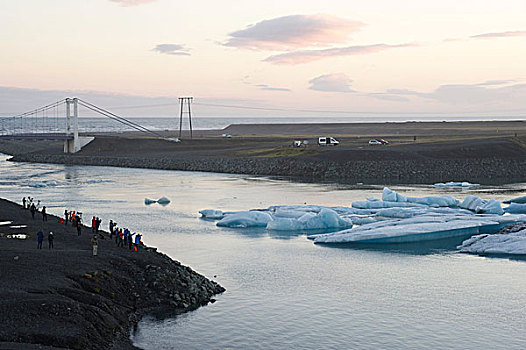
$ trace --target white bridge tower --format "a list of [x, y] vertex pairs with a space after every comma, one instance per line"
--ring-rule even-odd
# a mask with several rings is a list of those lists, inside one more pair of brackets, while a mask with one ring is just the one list
[[86, 145], [94, 139], [94, 137], [79, 137], [78, 124], [78, 98], [66, 98], [66, 120], [67, 118], [66, 136], [70, 137], [73, 136], [73, 139], [69, 139], [65, 140], [64, 145], [64, 153], [75, 153], [79, 151]]

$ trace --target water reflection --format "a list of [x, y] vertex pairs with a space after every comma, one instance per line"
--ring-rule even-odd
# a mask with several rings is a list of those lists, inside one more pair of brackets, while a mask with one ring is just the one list
[[444, 239], [411, 243], [378, 243], [374, 244], [370, 243], [348, 243], [338, 244], [316, 243], [316, 245], [324, 248], [335, 249], [348, 249], [363, 250], [389, 253], [413, 255], [425, 255], [442, 254], [455, 253], [457, 246], [470, 237], [470, 235], [465, 236]]

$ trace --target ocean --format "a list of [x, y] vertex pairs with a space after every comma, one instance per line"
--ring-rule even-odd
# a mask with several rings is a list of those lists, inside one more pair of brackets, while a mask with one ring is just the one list
[[[83, 212], [84, 217], [100, 216], [106, 228], [110, 219], [143, 235], [144, 241], [224, 286], [227, 292], [216, 297], [216, 302], [180, 316], [163, 320], [145, 317], [132, 337], [135, 345], [143, 349], [470, 349], [526, 349], [525, 297], [526, 283], [526, 260], [502, 257], [494, 258], [460, 254], [454, 248], [461, 240], [447, 240], [416, 244], [370, 247], [320, 246], [307, 239], [305, 233], [270, 233], [263, 229], [235, 229], [218, 227], [211, 221], [201, 219], [198, 213], [200, 209], [245, 210], [283, 204], [311, 204], [348, 206], [352, 201], [381, 196], [382, 186], [322, 184], [307, 184], [272, 178], [222, 174], [141, 169], [20, 163], [6, 162], [7, 156], [0, 156], [0, 197], [21, 203], [22, 197], [29, 195], [48, 207], [49, 212], [60, 215], [66, 208]], [[449, 189], [423, 185], [393, 186], [394, 190], [406, 195], [419, 196], [449, 194], [461, 200], [468, 194], [500, 200], [526, 195], [526, 183], [497, 186], [481, 186], [468, 189]], [[166, 206], [144, 204], [144, 198], [156, 199], [167, 196], [172, 202]]]
[[[199, 130], [222, 129], [232, 124], [263, 124], [286, 123], [352, 123], [371, 122], [376, 123], [418, 121], [422, 122], [443, 121], [516, 120], [521, 120], [525, 118], [515, 116], [487, 117], [476, 115], [404, 115], [400, 116], [392, 115], [363, 115], [350, 116], [290, 117], [192, 117], [192, 130]], [[16, 133], [37, 132], [50, 132], [57, 133], [66, 131], [66, 119], [61, 117], [55, 118], [52, 114], [44, 116], [31, 116], [16, 119], [0, 117], [0, 135]], [[81, 117], [79, 119], [79, 131], [88, 133], [93, 132], [116, 132], [133, 131], [133, 128], [110, 118]], [[179, 117], [156, 117], [126, 118], [133, 122], [153, 131], [166, 130], [179, 130]], [[182, 126], [183, 130], [189, 130], [189, 120], [185, 115]]]

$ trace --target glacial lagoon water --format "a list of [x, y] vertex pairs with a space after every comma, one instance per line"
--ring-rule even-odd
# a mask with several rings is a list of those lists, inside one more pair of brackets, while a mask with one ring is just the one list
[[[12, 163], [0, 157], [0, 197], [20, 202], [21, 198], [28, 195], [41, 200], [53, 214], [60, 214], [66, 208], [83, 211], [84, 217], [101, 216], [105, 228], [110, 218], [144, 235], [145, 242], [218, 282], [228, 290], [215, 303], [173, 319], [159, 320], [145, 318], [132, 339], [137, 346], [146, 349], [520, 349], [526, 348], [526, 260], [482, 257], [456, 253], [455, 247], [461, 240], [428, 242], [424, 244], [356, 247], [315, 245], [302, 233], [269, 233], [262, 229], [233, 229], [216, 227], [213, 222], [198, 218], [198, 209], [242, 210], [280, 204], [348, 205], [353, 201], [381, 195], [382, 186], [345, 186], [330, 184], [308, 184], [258, 177], [206, 173], [59, 165]], [[482, 186], [469, 189], [442, 189], [431, 186], [392, 186], [395, 191], [412, 196], [449, 194], [461, 200], [467, 193], [500, 200], [526, 195], [526, 183], [501, 186]], [[173, 200], [168, 206], [144, 205], [144, 197], [156, 199], [163, 195]]]

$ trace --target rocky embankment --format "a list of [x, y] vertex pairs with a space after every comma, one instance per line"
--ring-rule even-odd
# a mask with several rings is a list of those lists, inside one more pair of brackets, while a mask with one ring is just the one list
[[[58, 217], [48, 216], [48, 221], [43, 221], [39, 212], [33, 220], [29, 212], [16, 204], [0, 199], [0, 222], [9, 221], [13, 223], [0, 225], [0, 336], [0, 348], [19, 349], [41, 348], [45, 346], [56, 348], [87, 349], [134, 349], [129, 339], [130, 331], [142, 316], [146, 314], [169, 316], [195, 309], [214, 301], [213, 296], [224, 291], [223, 287], [151, 248], [134, 251], [120, 247], [103, 232], [99, 237], [99, 256], [93, 256], [91, 246], [92, 231], [85, 226], [80, 237], [73, 227], [58, 222]], [[41, 228], [45, 236], [43, 249], [36, 249], [37, 243], [36, 234]], [[49, 231], [55, 232], [54, 249], [48, 249], [47, 235]], [[30, 236], [24, 240], [6, 237], [18, 233], [26, 233]], [[9, 227], [27, 225], [27, 227]]]
[[297, 178], [302, 181], [333, 182], [353, 184], [357, 183], [374, 184], [426, 184], [440, 182], [466, 180], [488, 184], [499, 184], [525, 181], [526, 167], [526, 158], [474, 158], [452, 159], [424, 159], [378, 160], [362, 160], [344, 161], [302, 158], [298, 157], [274, 157], [270, 158], [258, 157], [196, 157], [192, 158], [123, 156], [111, 157], [72, 155], [53, 155], [33, 153], [17, 154], [12, 160], [17, 161], [68, 164], [145, 168], [158, 169], [214, 172]]

